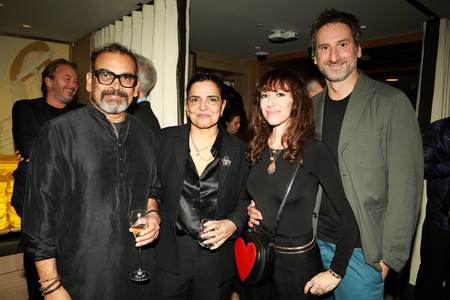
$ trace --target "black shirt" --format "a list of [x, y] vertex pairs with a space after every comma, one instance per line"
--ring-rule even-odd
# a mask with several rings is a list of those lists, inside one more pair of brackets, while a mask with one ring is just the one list
[[187, 155], [187, 159], [185, 176], [183, 184], [178, 215], [178, 223], [193, 239], [197, 239], [200, 228], [200, 221], [203, 219], [214, 219], [217, 201], [219, 182], [219, 170], [218, 166], [220, 162], [220, 154], [217, 149], [220, 149], [222, 140], [222, 132], [220, 128], [216, 139], [211, 149], [211, 154], [215, 159], [208, 164], [203, 173], [199, 176], [195, 165], [190, 155]]
[[[134, 236], [129, 231], [129, 212], [134, 209], [146, 209], [149, 198], [155, 198], [159, 193], [160, 184], [157, 176], [155, 139], [148, 126], [126, 114], [118, 137], [105, 115], [95, 108], [91, 103], [87, 106], [67, 113], [46, 123], [36, 138], [30, 159], [22, 229], [22, 245], [27, 256], [33, 260], [55, 258], [59, 274], [64, 279], [64, 287], [74, 299], [129, 299], [130, 295], [138, 299], [149, 299], [151, 295], [151, 287], [147, 285], [137, 285], [128, 279], [129, 274], [139, 266], [139, 256], [136, 250]], [[153, 257], [153, 250], [144, 247], [142, 254], [142, 268], [152, 273]]]
[[[313, 236], [312, 219], [319, 184], [321, 184], [335, 206], [342, 221], [341, 229], [335, 255], [331, 265], [332, 269], [342, 277], [345, 273], [348, 262], [352, 254], [358, 232], [358, 228], [351, 208], [346, 198], [340, 178], [339, 170], [328, 148], [320, 140], [312, 140], [305, 150], [303, 165], [299, 169], [291, 189], [281, 221], [275, 242], [277, 246], [294, 247], [301, 246], [310, 242]], [[269, 149], [265, 148], [261, 153], [262, 160], [252, 166], [247, 182], [247, 190], [256, 203], [256, 208], [261, 212], [263, 219], [258, 227], [264, 231], [272, 231], [274, 227], [278, 210], [284, 195], [289, 178], [295, 165], [283, 159], [284, 150], [275, 162], [277, 168], [273, 174], [269, 174], [267, 170], [270, 163]]]
[[[341, 100], [337, 101], [331, 99], [328, 94], [325, 94], [322, 136], [322, 141], [327, 145], [336, 161], [337, 165], [339, 163], [338, 154], [338, 150], [340, 134], [341, 129], [346, 110], [351, 94]], [[341, 226], [341, 220], [326, 193], [322, 193], [322, 197], [318, 225], [318, 237], [323, 241], [335, 244], [337, 243]], [[360, 247], [360, 240], [358, 236], [356, 247]]]

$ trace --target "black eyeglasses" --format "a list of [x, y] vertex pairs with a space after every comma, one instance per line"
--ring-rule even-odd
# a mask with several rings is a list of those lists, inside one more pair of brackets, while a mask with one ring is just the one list
[[126, 88], [130, 88], [134, 87], [138, 78], [137, 76], [129, 74], [122, 74], [118, 75], [112, 72], [101, 70], [95, 70], [91, 73], [94, 74], [98, 79], [99, 83], [105, 85], [109, 85], [113, 83], [116, 78], [118, 78], [120, 83], [122, 87]]

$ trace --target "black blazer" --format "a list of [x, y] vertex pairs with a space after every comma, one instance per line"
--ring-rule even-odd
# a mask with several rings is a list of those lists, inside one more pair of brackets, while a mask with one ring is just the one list
[[[52, 119], [52, 113], [46, 101], [45, 97], [29, 100], [20, 100], [15, 103], [12, 110], [12, 116], [13, 126], [12, 128], [14, 141], [17, 148], [25, 160], [21, 162], [19, 162], [18, 167], [14, 173], [15, 177], [13, 195], [11, 201], [20, 217], [22, 214], [23, 205], [26, 183], [26, 179], [28, 164], [26, 160], [30, 155], [33, 144], [37, 135], [46, 122]], [[66, 110], [68, 111], [83, 107], [84, 105], [71, 101], [73, 102], [67, 103]]]
[[136, 117], [149, 126], [153, 133], [155, 135], [161, 128], [158, 120], [151, 108], [150, 102], [148, 101], [142, 101], [139, 103], [133, 103], [137, 101], [135, 100], [127, 111]]
[[[192, 259], [184, 256], [178, 251], [175, 226], [185, 174], [186, 164], [189, 146], [190, 123], [181, 126], [166, 128], [159, 131], [157, 135], [158, 154], [157, 163], [158, 174], [160, 178], [162, 187], [161, 192], [162, 206], [160, 211], [161, 217], [161, 226], [158, 243], [155, 248], [156, 267], [172, 273], [179, 274], [179, 259]], [[218, 220], [227, 219], [233, 222], [238, 229], [217, 251], [217, 258], [219, 285], [232, 278], [236, 272], [234, 257], [234, 248], [235, 240], [246, 225], [248, 219], [247, 214], [247, 207], [250, 203], [246, 188], [246, 181], [249, 167], [245, 156], [246, 142], [230, 134], [222, 127], [223, 137], [221, 149], [219, 149], [222, 159], [227, 157], [231, 162], [228, 166], [221, 161], [219, 165], [219, 188], [215, 219]]]

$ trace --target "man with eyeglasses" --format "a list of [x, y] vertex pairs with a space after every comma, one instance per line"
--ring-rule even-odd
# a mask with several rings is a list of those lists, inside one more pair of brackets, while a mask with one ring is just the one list
[[[157, 197], [159, 186], [155, 165], [155, 139], [148, 126], [126, 113], [126, 109], [136, 95], [139, 81], [136, 75], [137, 67], [134, 52], [119, 44], [110, 44], [94, 52], [91, 57], [91, 72], [87, 73], [87, 89], [92, 95], [92, 101], [86, 106], [47, 123], [37, 137], [30, 160], [28, 184], [26, 191], [21, 243], [27, 256], [35, 261], [40, 279], [42, 293], [50, 299], [127, 299], [132, 295], [133, 299], [150, 299], [154, 280], [136, 284], [129, 279], [129, 275], [141, 265], [136, 247], [143, 246], [141, 267], [152, 274], [154, 268], [152, 243], [159, 235], [159, 222]], [[129, 216], [133, 209], [144, 209], [148, 210], [149, 226], [135, 239], [130, 231]]]

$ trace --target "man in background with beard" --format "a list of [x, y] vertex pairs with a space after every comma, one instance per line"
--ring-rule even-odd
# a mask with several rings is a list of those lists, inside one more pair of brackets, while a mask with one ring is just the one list
[[[40, 279], [41, 291], [51, 299], [127, 299], [132, 294], [134, 299], [150, 299], [154, 280], [147, 284], [136, 284], [129, 280], [129, 274], [139, 267], [140, 261], [136, 247], [150, 244], [159, 235], [159, 222], [157, 197], [159, 186], [155, 165], [155, 139], [148, 126], [126, 113], [126, 109], [136, 95], [139, 84], [136, 74], [137, 66], [134, 52], [118, 44], [110, 44], [94, 52], [91, 57], [91, 72], [86, 73], [87, 89], [92, 95], [92, 100], [87, 106], [50, 121], [43, 128], [37, 137], [31, 154], [22, 225], [22, 245], [27, 256], [35, 262]], [[133, 209], [147, 209], [150, 226], [135, 240], [130, 230], [129, 217]], [[145, 246], [142, 255], [142, 268], [153, 274], [153, 249]]]
[[[13, 107], [12, 111], [13, 129], [12, 127], [14, 141], [17, 149], [23, 158], [19, 163], [17, 168], [14, 173], [14, 188], [11, 203], [14, 207], [18, 215], [22, 218], [28, 166], [28, 161], [36, 136], [46, 122], [69, 111], [82, 107], [83, 105], [72, 101], [78, 89], [78, 80], [76, 71], [77, 65], [62, 58], [50, 62], [45, 68], [42, 74], [42, 79], [41, 90], [43, 97], [30, 100], [21, 100], [16, 102]], [[24, 256], [24, 266], [27, 276], [27, 281], [29, 300], [44, 299], [39, 291], [38, 277], [34, 263]]]

